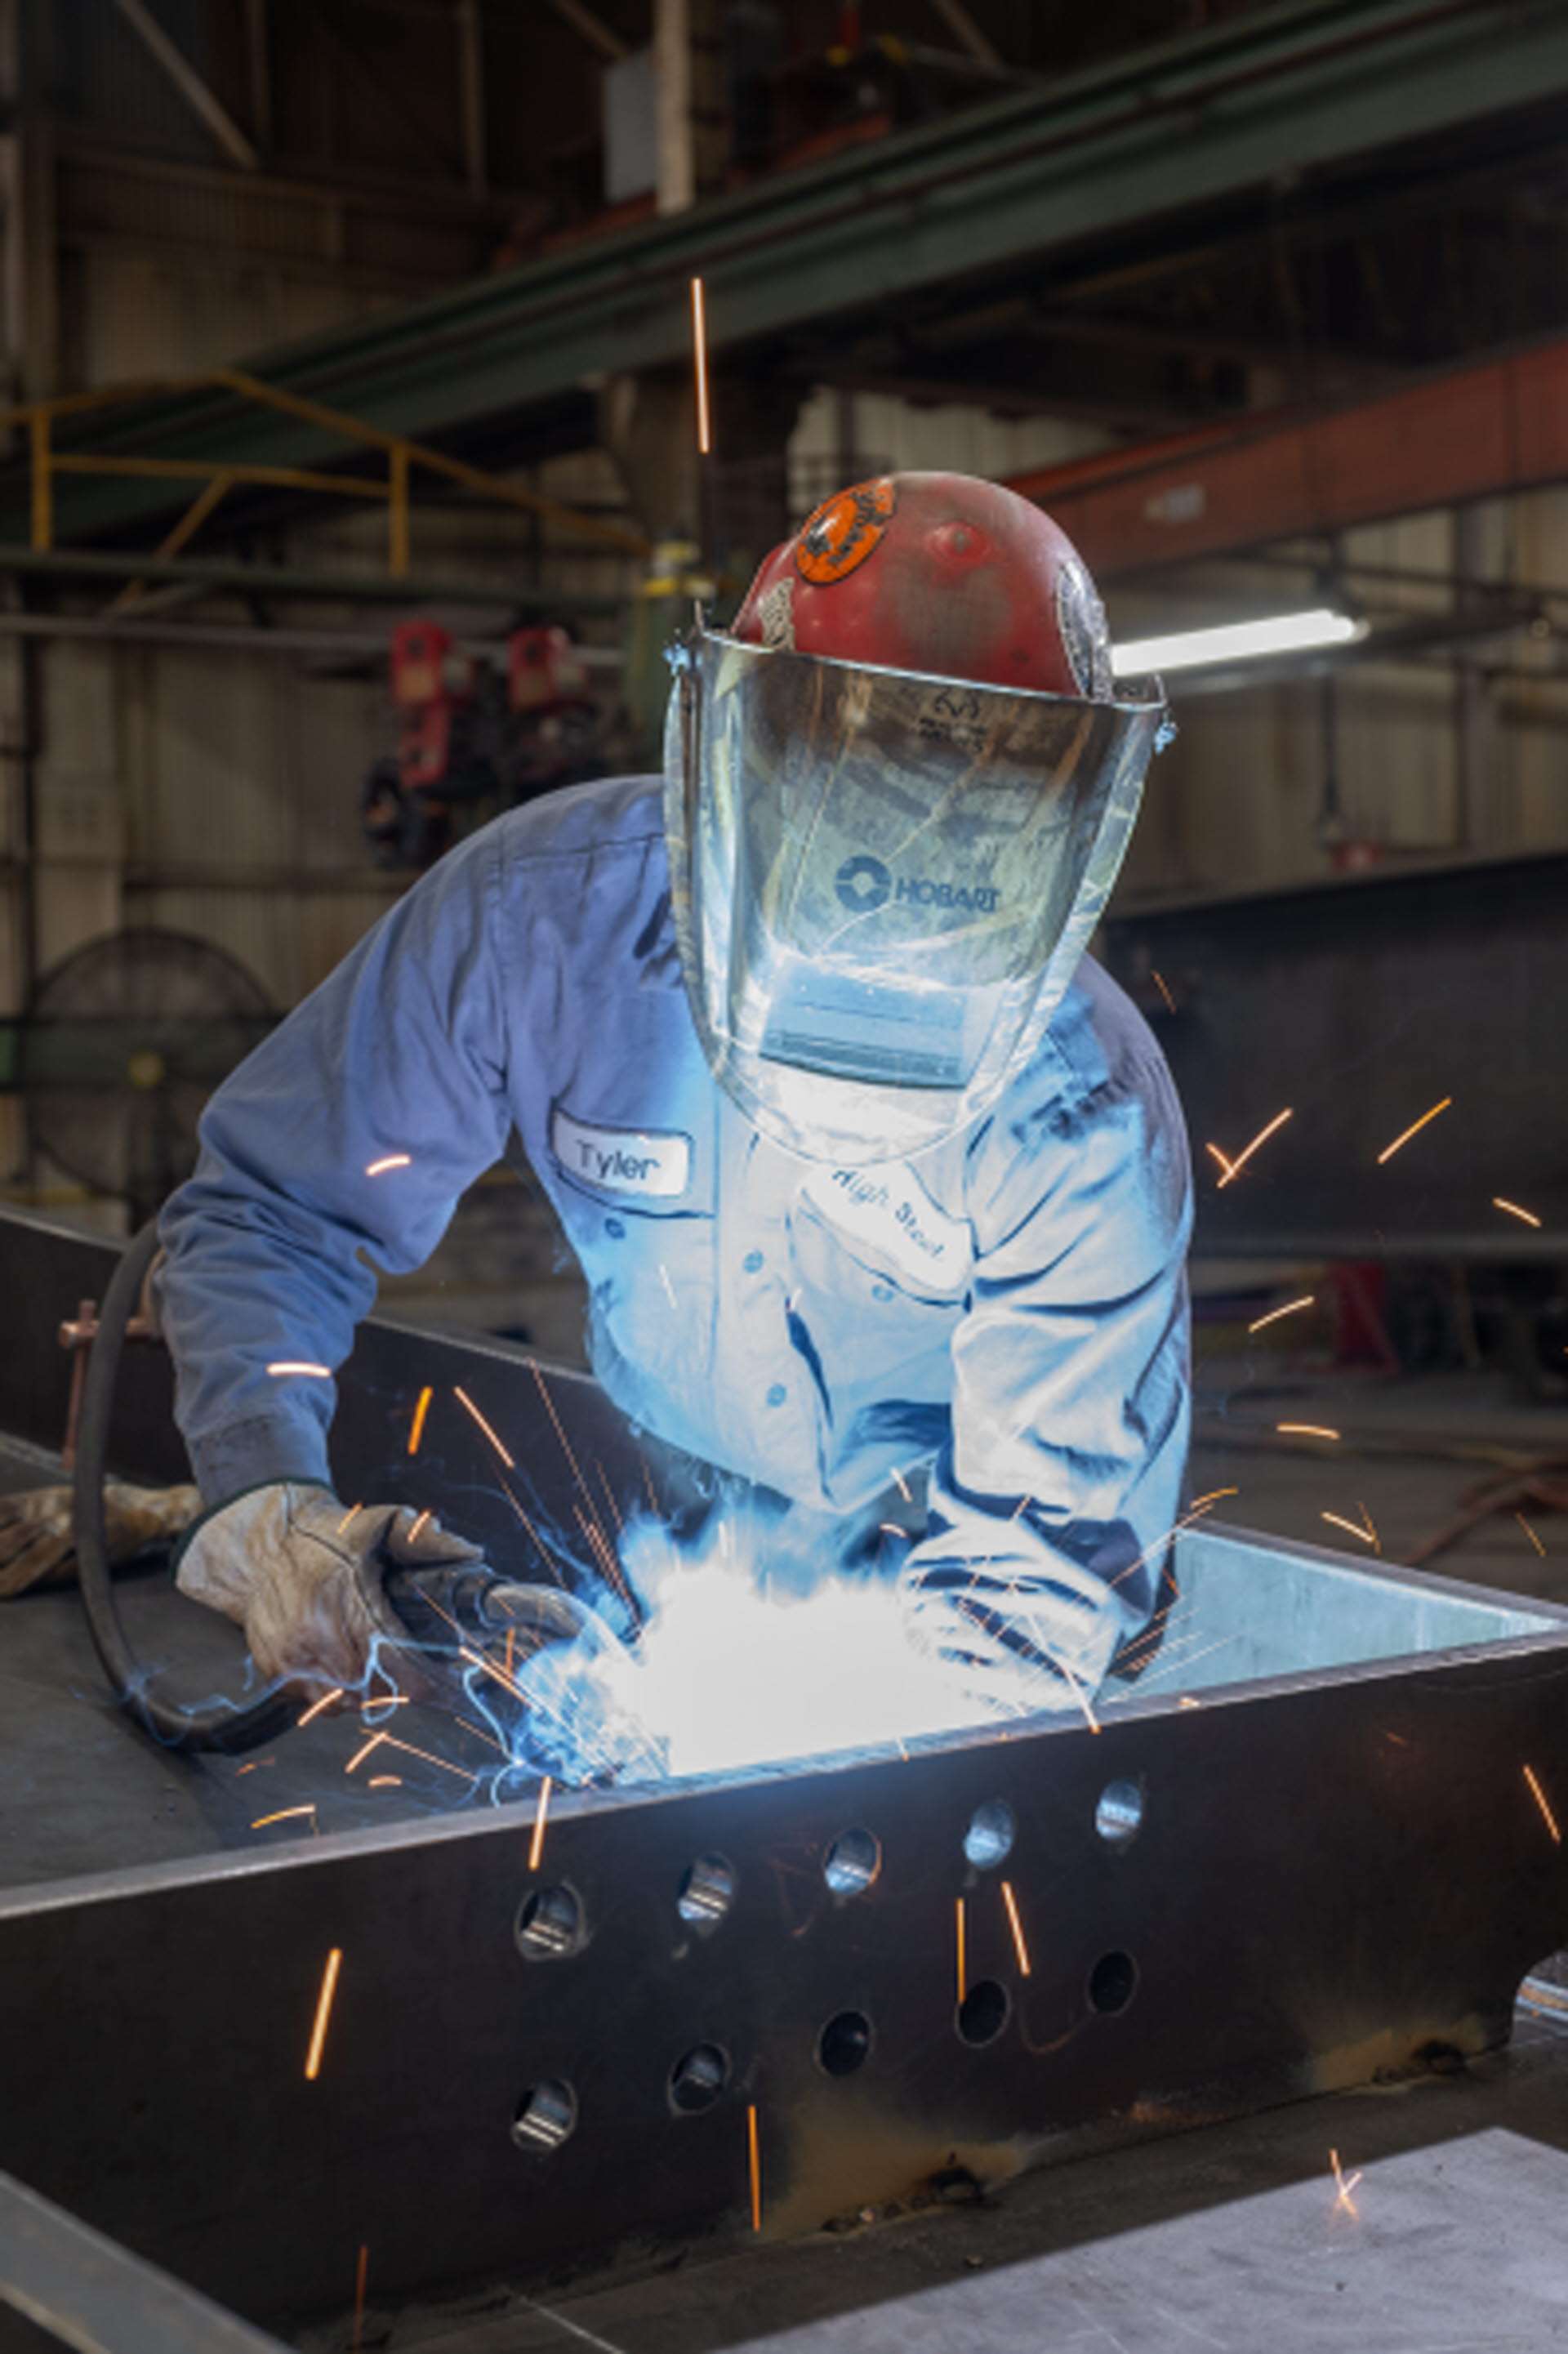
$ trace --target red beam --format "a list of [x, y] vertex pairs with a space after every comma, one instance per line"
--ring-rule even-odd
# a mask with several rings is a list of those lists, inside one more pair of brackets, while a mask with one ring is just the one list
[[1560, 342], [1502, 360], [1447, 374], [1330, 414], [1255, 425], [1216, 441], [1208, 431], [1012, 478], [1012, 486], [1057, 515], [1099, 578], [1235, 550], [1283, 538], [1317, 534], [1568, 479], [1568, 342]]

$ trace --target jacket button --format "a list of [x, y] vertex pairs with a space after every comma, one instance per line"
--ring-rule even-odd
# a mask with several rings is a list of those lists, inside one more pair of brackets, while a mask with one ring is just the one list
[[876, 1302], [886, 1302], [893, 1298], [893, 1288], [886, 1283], [879, 1281], [873, 1285], [872, 1297]]
[[788, 1394], [785, 1384], [775, 1382], [767, 1392], [767, 1405], [771, 1407], [780, 1406], [785, 1401]]
[[763, 1267], [763, 1255], [759, 1250], [754, 1249], [747, 1253], [743, 1261], [743, 1270], [749, 1274], [757, 1274]]
[[605, 1230], [607, 1236], [613, 1239], [623, 1238], [626, 1231], [624, 1224], [620, 1219], [611, 1216], [606, 1218]]

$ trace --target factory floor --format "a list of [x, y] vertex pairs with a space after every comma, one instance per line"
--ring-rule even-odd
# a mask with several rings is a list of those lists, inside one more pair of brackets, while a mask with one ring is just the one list
[[[986, 2200], [868, 2216], [850, 2228], [703, 2261], [692, 2258], [440, 2309], [389, 2315], [377, 2309], [372, 2257], [356, 2344], [400, 2354], [544, 2354], [588, 2346], [606, 2354], [919, 2354], [926, 2347], [1021, 2354], [1056, 2348], [1139, 2354], [1185, 2348], [1253, 2353], [1480, 2354], [1480, 2349], [1568, 2347], [1568, 1966], [1547, 1958], [1520, 2008], [1512, 2047], [1450, 2073], [1330, 2097], [1138, 2146], [1107, 2149], [1021, 2180]], [[1340, 1373], [1306, 1357], [1200, 1353], [1197, 1437], [1188, 1490], [1228, 1522], [1362, 1556], [1399, 1561], [1457, 1518], [1466, 1490], [1508, 1464], [1568, 1453], [1568, 1414], [1559, 1401], [1515, 1404], [1499, 1376], [1465, 1373], [1404, 1380]], [[69, 1594], [0, 1606], [0, 1760], [8, 1814], [26, 1822], [3, 1878], [34, 1877], [40, 1810], [58, 1809], [52, 1873], [244, 1840], [240, 1787], [192, 1796], [180, 1771], [148, 1755], [143, 1774], [44, 1791], [86, 1723], [97, 1744], [135, 1740], [98, 1700], [97, 1670]], [[1448, 1576], [1568, 1603], [1568, 1517], [1530, 1500], [1479, 1521], [1431, 1564]], [[350, 2344], [347, 2323], [302, 2341], [315, 2354]], [[1337, 1439], [1280, 1434], [1281, 1421], [1339, 1431]], [[45, 1469], [15, 1458], [5, 1485]]]
[[1023, 2179], [980, 2202], [932, 2208], [773, 2247], [546, 2292], [391, 2320], [367, 2302], [360, 2342], [425, 2354], [1523, 2354], [1568, 2346], [1568, 2018], [1544, 2019], [1521, 2006], [1511, 2047], [1450, 2074], [1340, 2094], [1075, 2161]]

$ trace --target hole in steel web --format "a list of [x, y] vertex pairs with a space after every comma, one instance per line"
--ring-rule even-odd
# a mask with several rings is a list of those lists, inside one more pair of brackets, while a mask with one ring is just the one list
[[670, 2074], [668, 2091], [672, 2105], [682, 2114], [697, 2114], [712, 2105], [725, 2090], [729, 2075], [729, 2060], [721, 2048], [712, 2044], [701, 2044], [689, 2051], [676, 2062]]
[[972, 1816], [963, 1840], [963, 1850], [968, 1862], [979, 1869], [990, 1869], [1007, 1858], [1014, 1842], [1017, 1828], [1012, 1811], [1003, 1801], [993, 1801], [981, 1804]]
[[869, 2055], [873, 2036], [871, 2022], [863, 2014], [849, 2009], [830, 2020], [820, 2034], [817, 2053], [818, 2062], [832, 2076], [844, 2076], [856, 2071]]
[[531, 1960], [561, 1958], [578, 1951], [586, 1938], [586, 1922], [581, 1900], [574, 1890], [564, 1885], [535, 1889], [524, 1900], [517, 1914], [514, 1935], [519, 1952]]
[[1097, 1804], [1095, 1819], [1097, 1832], [1109, 1845], [1119, 1848], [1128, 1844], [1140, 1828], [1144, 1811], [1144, 1795], [1139, 1782], [1119, 1778], [1107, 1786]]
[[828, 1886], [836, 1894], [852, 1895], [863, 1893], [872, 1885], [881, 1869], [882, 1852], [876, 1837], [863, 1829], [853, 1829], [842, 1833], [831, 1846], [822, 1871]]
[[974, 2047], [994, 2041], [1007, 2024], [1012, 2004], [1006, 1988], [999, 1982], [982, 1979], [969, 1988], [957, 2012], [956, 2026], [961, 2039]]
[[733, 1903], [738, 1880], [733, 1866], [721, 1855], [705, 1855], [694, 1861], [683, 1878], [676, 1903], [681, 1919], [701, 1930], [711, 1931], [726, 1917]]
[[1090, 1974], [1087, 1986], [1088, 1999], [1095, 2010], [1104, 2014], [1117, 2013], [1127, 2008], [1136, 1993], [1139, 1978], [1138, 1966], [1131, 1956], [1122, 1951], [1114, 1951], [1100, 1956]]
[[560, 2080], [547, 2080], [530, 2088], [519, 2102], [512, 2127], [512, 2137], [518, 2147], [538, 2154], [548, 2154], [560, 2147], [576, 2129], [578, 2115], [577, 2097], [571, 2084]]

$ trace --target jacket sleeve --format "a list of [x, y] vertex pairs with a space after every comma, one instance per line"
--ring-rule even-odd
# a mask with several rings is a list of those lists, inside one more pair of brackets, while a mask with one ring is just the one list
[[211, 1506], [267, 1479], [329, 1480], [325, 1438], [336, 1399], [332, 1378], [269, 1369], [298, 1363], [336, 1372], [376, 1293], [375, 1267], [406, 1273], [425, 1261], [441, 1236], [461, 1191], [501, 1155], [512, 1122], [506, 1086], [506, 977], [497, 829], [485, 829], [460, 846], [418, 884], [215, 1094], [202, 1119], [199, 1166], [163, 1212], [159, 1305], [176, 1370], [176, 1415], [205, 1501]]
[[917, 1639], [965, 1666], [980, 1691], [1014, 1709], [1060, 1704], [1097, 1687], [1120, 1640], [1150, 1619], [1177, 1512], [1190, 1429], [1189, 1337], [1184, 1260], [1191, 1223], [1191, 1182], [1184, 1128], [1169, 1074], [1153, 1041], [1124, 1002], [1106, 1065], [1028, 1113], [1011, 1112], [983, 1130], [971, 1157], [969, 1196], [979, 1253], [969, 1308], [955, 1336], [952, 1437], [932, 1478], [928, 1536], [910, 1553], [902, 1578]]

